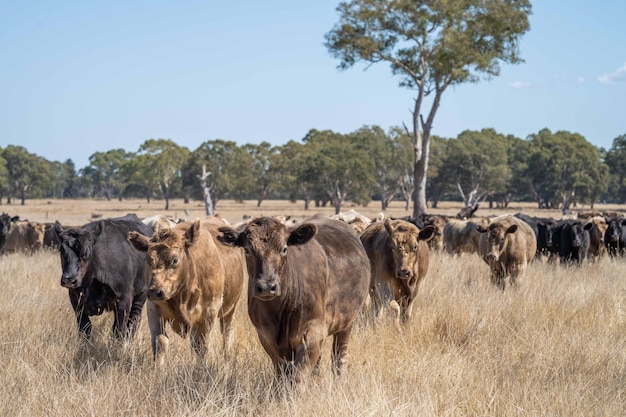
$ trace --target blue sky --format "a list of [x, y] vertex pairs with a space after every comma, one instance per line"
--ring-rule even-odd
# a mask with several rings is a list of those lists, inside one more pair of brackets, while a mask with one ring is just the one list
[[[77, 169], [87, 165], [90, 154], [117, 148], [135, 151], [148, 138], [167, 138], [194, 151], [204, 140], [223, 139], [243, 144], [265, 141], [278, 145], [294, 140], [300, 141], [311, 128], [347, 133], [366, 125], [388, 127], [409, 123], [414, 93], [399, 87], [387, 64], [360, 65], [343, 72], [336, 68], [340, 61], [332, 58], [324, 46], [324, 36], [338, 20], [337, 1], [296, 2], [291, 0], [242, 1], [10, 1], [0, 0], [0, 145], [17, 144], [52, 161], [74, 160]], [[500, 78], [459, 86], [444, 93], [432, 134], [453, 138], [466, 129], [494, 128], [501, 133], [525, 137], [544, 128], [578, 132], [594, 145], [609, 148], [614, 138], [626, 132], [626, 1], [534, 0], [530, 31], [522, 39], [519, 50], [526, 63], [502, 67]]]

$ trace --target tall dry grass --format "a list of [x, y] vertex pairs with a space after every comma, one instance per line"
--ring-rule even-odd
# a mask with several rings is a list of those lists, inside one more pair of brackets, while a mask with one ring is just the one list
[[[172, 334], [167, 366], [161, 371], [154, 369], [145, 314], [136, 338], [126, 345], [111, 339], [112, 313], [95, 318], [91, 342], [80, 341], [66, 291], [59, 286], [61, 268], [58, 253], [47, 251], [30, 256], [14, 255], [0, 258], [0, 369], [0, 416], [117, 416], [121, 415], [182, 416], [524, 416], [626, 416], [626, 261], [606, 259], [577, 268], [534, 262], [516, 290], [500, 292], [489, 283], [487, 266], [475, 255], [456, 257], [434, 254], [410, 323], [399, 333], [387, 318], [374, 325], [360, 318], [350, 340], [348, 372], [337, 381], [333, 378], [329, 363], [330, 344], [325, 347], [321, 373], [310, 380], [304, 393], [286, 393], [273, 379], [273, 370], [246, 315], [245, 303], [240, 304], [236, 321], [235, 356], [227, 360], [217, 347], [211, 349], [205, 362], [197, 363], [187, 341]], [[212, 333], [212, 346], [220, 346], [218, 332]]]

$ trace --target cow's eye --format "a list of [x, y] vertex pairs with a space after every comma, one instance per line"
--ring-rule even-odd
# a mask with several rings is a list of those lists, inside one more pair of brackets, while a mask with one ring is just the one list
[[175, 266], [179, 264], [179, 258], [174, 258], [172, 261], [172, 266]]
[[283, 247], [283, 248], [281, 252], [281, 256], [285, 256], [287, 253], [287, 246]]

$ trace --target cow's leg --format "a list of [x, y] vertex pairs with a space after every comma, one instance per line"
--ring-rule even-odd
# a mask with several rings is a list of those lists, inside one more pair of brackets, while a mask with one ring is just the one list
[[203, 360], [206, 356], [207, 352], [208, 332], [206, 327], [193, 326], [190, 330], [190, 340], [192, 349], [197, 356], [198, 360]]
[[351, 331], [351, 328], [345, 330], [334, 335], [331, 356], [331, 362], [332, 370], [336, 377], [340, 377], [342, 372], [345, 368], [347, 363], [347, 346]]
[[296, 349], [294, 358], [295, 374], [294, 378], [295, 382], [299, 384], [307, 379], [311, 374], [320, 357], [322, 344], [327, 334], [325, 330], [326, 325], [322, 322], [311, 325], [304, 335], [303, 342]]
[[233, 328], [234, 330], [233, 321], [235, 309], [233, 308], [229, 313], [220, 318], [220, 322], [223, 339], [223, 353], [228, 354], [232, 351], [233, 337]]
[[129, 317], [132, 303], [130, 297], [131, 296], [124, 296], [116, 301], [114, 310], [115, 314], [115, 317], [112, 330], [114, 336], [118, 339], [123, 339], [127, 337], [129, 332], [128, 325]]
[[81, 295], [81, 291], [73, 289], [68, 289], [71, 304], [75, 313], [78, 325], [79, 332], [87, 338], [90, 338], [91, 333], [92, 329], [92, 324], [90, 320], [88, 315], [83, 312], [83, 308], [79, 304]]
[[132, 299], [132, 303], [128, 320], [128, 336], [133, 338], [141, 321], [141, 317], [142, 309], [147, 297], [145, 293], [141, 295], [137, 295]]
[[153, 302], [149, 301], [147, 303], [147, 315], [149, 327], [151, 335], [151, 343], [154, 359], [157, 367], [163, 367], [165, 357], [168, 347], [169, 341], [165, 331], [165, 324], [156, 306]]

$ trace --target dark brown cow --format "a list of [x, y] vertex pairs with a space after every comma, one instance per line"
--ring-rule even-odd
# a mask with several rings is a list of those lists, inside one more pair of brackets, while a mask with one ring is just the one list
[[190, 336], [191, 345], [200, 360], [205, 357], [207, 349], [207, 340], [216, 320], [219, 320], [223, 335], [223, 345], [225, 352], [229, 351], [232, 344], [233, 319], [236, 305], [242, 292], [245, 273], [242, 249], [226, 247], [214, 241], [222, 222], [196, 220], [192, 223], [188, 222], [181, 223], [171, 228], [161, 228], [150, 238], [134, 232], [128, 233], [128, 239], [138, 251], [147, 252], [147, 262], [151, 277], [148, 284], [148, 301], [147, 312], [151, 336], [151, 343], [157, 366], [163, 366], [168, 345], [168, 338], [165, 331], [165, 324], [170, 323], [173, 330], [183, 337]]
[[366, 299], [370, 280], [369, 260], [356, 232], [344, 222], [318, 215], [304, 221], [296, 227], [288, 228], [270, 217], [254, 218], [241, 233], [227, 226], [219, 229], [223, 234], [219, 239], [225, 244], [245, 248], [249, 278], [248, 293], [248, 313], [264, 348], [274, 363], [278, 373], [287, 377], [289, 381], [301, 382], [306, 379], [317, 365], [320, 358], [322, 345], [327, 336], [333, 336], [331, 362], [333, 371], [339, 375], [346, 358], [348, 340], [355, 320]]
[[428, 248], [426, 242], [433, 237], [435, 230], [434, 226], [427, 226], [421, 231], [413, 224], [403, 220], [397, 220], [385, 219], [384, 222], [373, 223], [361, 234], [361, 240], [370, 260], [371, 270], [370, 295], [379, 318], [382, 311], [383, 286], [388, 286], [393, 296], [392, 308], [396, 311], [396, 319], [405, 323], [410, 319], [413, 305], [419, 285], [428, 270], [429, 261]]
[[476, 228], [481, 234], [479, 244], [479, 256], [490, 266], [492, 283], [504, 291], [506, 277], [510, 276], [510, 286], [516, 285], [517, 276], [524, 275], [529, 261], [535, 256], [537, 244], [535, 234], [531, 227], [525, 222], [512, 215], [503, 215], [493, 219], [487, 228], [480, 226]]
[[3, 253], [9, 254], [16, 253], [26, 253], [30, 254], [40, 249], [43, 245], [45, 229], [45, 224], [35, 222], [25, 221], [12, 225], [11, 229], [7, 237]]
[[478, 243], [480, 238], [480, 234], [477, 230], [477, 226], [486, 227], [489, 225], [490, 219], [485, 217], [468, 220], [449, 219], [444, 228], [444, 245], [447, 253], [453, 255], [458, 255], [462, 253], [474, 253], [478, 251]]
[[14, 216], [12, 217], [5, 213], [0, 214], [0, 251], [1, 253], [4, 249], [11, 226], [11, 223], [17, 222], [19, 220], [19, 216]]

